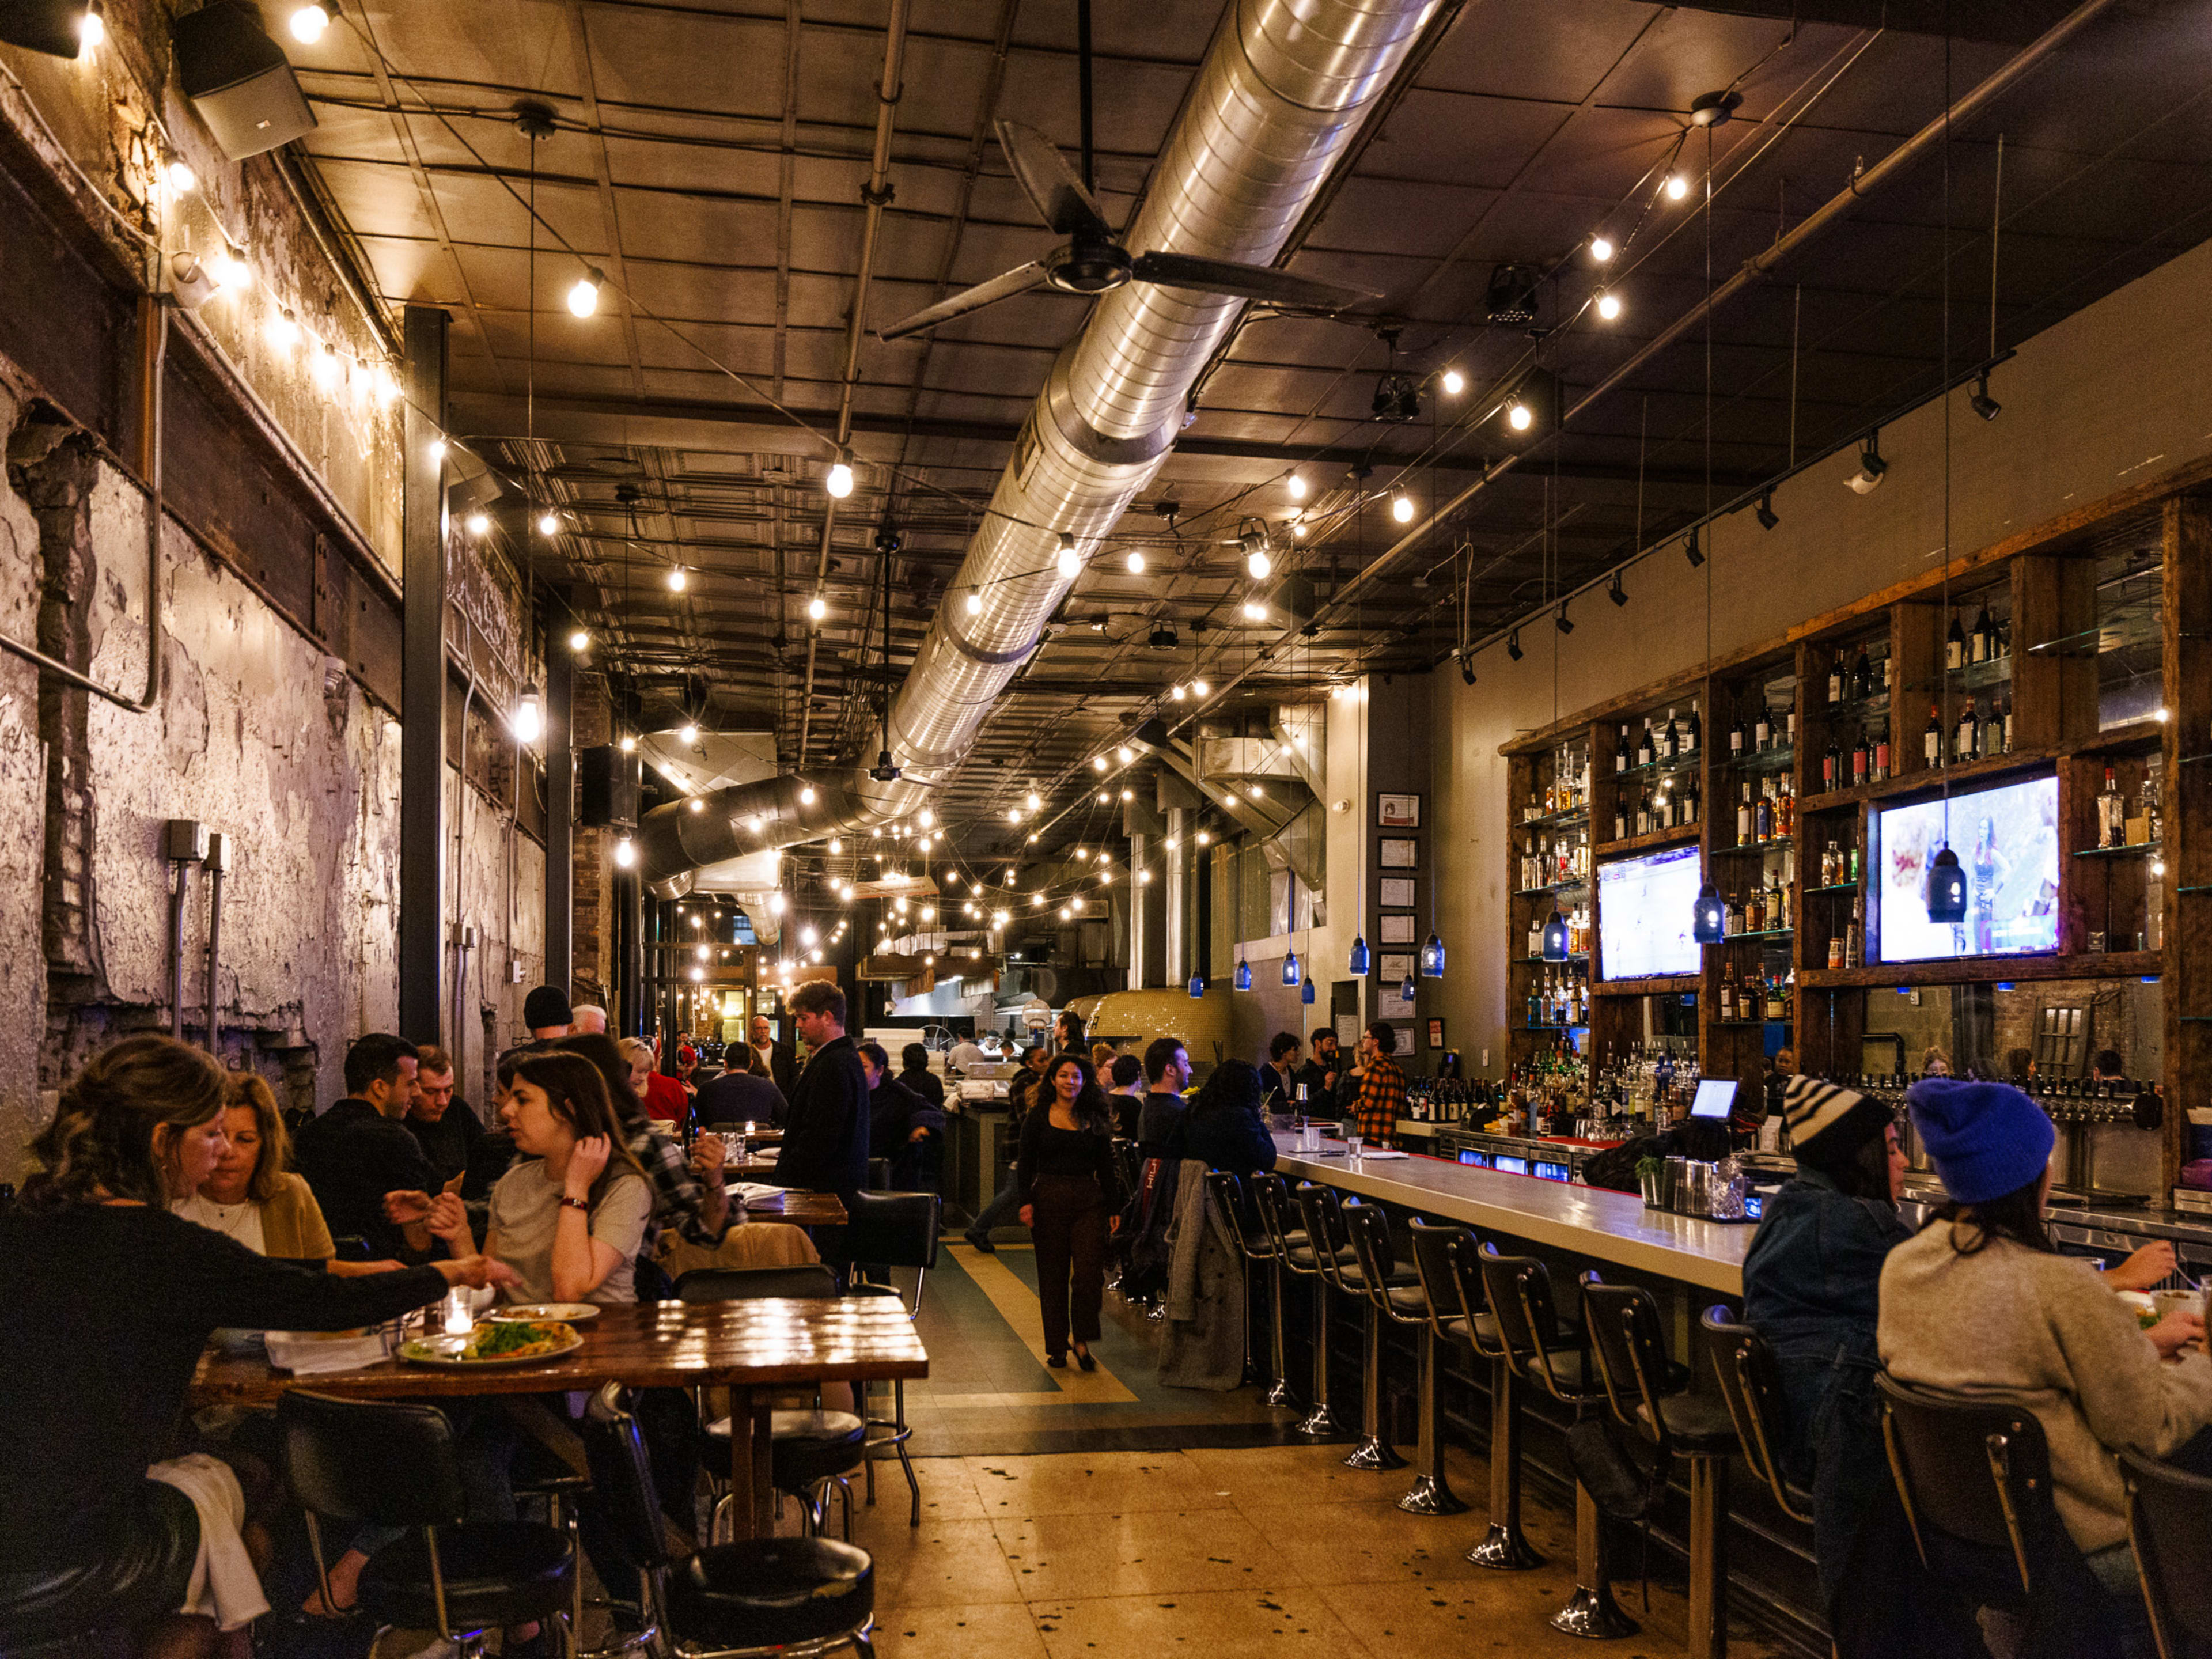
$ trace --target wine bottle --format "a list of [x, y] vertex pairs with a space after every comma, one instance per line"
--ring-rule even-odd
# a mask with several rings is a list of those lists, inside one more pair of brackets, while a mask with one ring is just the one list
[[1651, 765], [1655, 759], [1654, 738], [1651, 718], [1646, 715], [1636, 753], [1636, 764], [1640, 768]]
[[1824, 793], [1832, 791], [1840, 787], [1838, 775], [1841, 763], [1840, 751], [1832, 738], [1822, 759], [1822, 782]]
[[1853, 669], [1852, 684], [1852, 696], [1863, 701], [1873, 696], [1874, 678], [1870, 657], [1865, 644], [1862, 642], [1858, 649]]
[[1974, 699], [1970, 696], [1966, 700], [1956, 729], [1954, 748], [1954, 760], [1963, 763], [1973, 761], [1978, 757], [1980, 724], [1976, 714]]
[[1747, 734], [1740, 713], [1731, 726], [1729, 735], [1729, 751], [1732, 757], [1742, 756], [1745, 749]]
[[1875, 728], [1870, 769], [1870, 781], [1877, 782], [1887, 781], [1891, 770], [1890, 742], [1887, 726], [1884, 723]]
[[1741, 798], [1736, 816], [1736, 831], [1738, 845], [1747, 844], [1753, 839], [1754, 814], [1752, 801], [1752, 786], [1747, 779], [1741, 784]]
[[1620, 726], [1614, 757], [1614, 769], [1617, 774], [1626, 770], [1630, 763], [1631, 755], [1631, 734], [1629, 726], [1624, 722]]
[[1967, 641], [1956, 611], [1952, 613], [1946, 641], [1946, 669], [1955, 670], [1966, 665], [1968, 651]]
[[1974, 624], [1970, 641], [1971, 660], [1976, 664], [1988, 662], [1993, 655], [1995, 630], [1988, 607], [1985, 601], [1980, 608]]
[[1697, 751], [1702, 737], [1701, 720], [1698, 702], [1693, 699], [1682, 728], [1682, 740], [1679, 752], [1685, 756], [1693, 756]]
[[2014, 708], [2013, 700], [2008, 698], [2003, 706], [2002, 726], [2002, 752], [2008, 754], [2013, 750], [2014, 736]]
[[1758, 751], [1764, 751], [1770, 746], [1772, 738], [1772, 729], [1771, 710], [1763, 702], [1755, 718], [1753, 731], [1753, 745]]
[[2100, 846], [2115, 848], [2124, 845], [2125, 800], [2116, 783], [2113, 769], [2108, 765], [2105, 770], [2104, 787], [2098, 798], [2099, 832]]
[[1862, 729], [1856, 733], [1850, 757], [1851, 782], [1855, 787], [1868, 783], [1870, 762], [1870, 754], [1865, 730]]
[[1940, 721], [1940, 711], [1935, 705], [1931, 705], [1928, 724], [1923, 737], [1923, 762], [1928, 767], [1934, 768], [1940, 763], [1942, 737]]

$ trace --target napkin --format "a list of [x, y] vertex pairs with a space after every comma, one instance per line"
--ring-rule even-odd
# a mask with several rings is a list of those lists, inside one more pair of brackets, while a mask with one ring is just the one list
[[322, 1333], [270, 1331], [265, 1334], [270, 1362], [274, 1367], [303, 1376], [355, 1370], [380, 1362], [387, 1357], [382, 1340], [374, 1334], [341, 1337]]
[[1367, 1149], [1363, 1151], [1361, 1157], [1363, 1161], [1407, 1159], [1410, 1155], [1403, 1151], [1393, 1149]]

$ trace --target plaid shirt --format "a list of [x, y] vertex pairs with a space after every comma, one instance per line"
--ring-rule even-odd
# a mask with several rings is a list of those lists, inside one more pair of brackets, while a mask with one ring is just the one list
[[1407, 1097], [1407, 1079], [1401, 1068], [1389, 1056], [1379, 1056], [1368, 1063], [1352, 1109], [1358, 1131], [1369, 1142], [1382, 1143], [1395, 1138], [1397, 1122]]
[[719, 1245], [730, 1224], [741, 1214], [734, 1198], [729, 1204], [722, 1230], [709, 1228], [702, 1214], [707, 1193], [690, 1170], [684, 1147], [651, 1126], [641, 1123], [634, 1125], [626, 1137], [626, 1146], [642, 1168], [653, 1189], [653, 1208], [640, 1254], [651, 1255], [662, 1229], [675, 1226], [685, 1239], [711, 1249]]

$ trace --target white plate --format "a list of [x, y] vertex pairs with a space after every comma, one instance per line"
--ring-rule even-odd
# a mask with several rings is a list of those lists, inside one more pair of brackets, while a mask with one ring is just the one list
[[467, 1338], [439, 1334], [409, 1340], [398, 1348], [399, 1358], [418, 1364], [453, 1368], [470, 1369], [549, 1364], [582, 1346], [583, 1337], [572, 1331], [566, 1344], [549, 1352], [523, 1355], [505, 1355], [487, 1358], [466, 1358], [460, 1351]]
[[602, 1309], [598, 1304], [568, 1302], [549, 1302], [496, 1307], [481, 1316], [492, 1322], [577, 1322], [599, 1318]]

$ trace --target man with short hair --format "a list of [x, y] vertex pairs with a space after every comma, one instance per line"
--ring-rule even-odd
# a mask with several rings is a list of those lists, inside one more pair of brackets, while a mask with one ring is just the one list
[[986, 1063], [995, 1058], [971, 1036], [964, 1036], [951, 1048], [947, 1063], [964, 1072], [977, 1065]]
[[307, 1180], [334, 1238], [356, 1235], [367, 1242], [369, 1260], [399, 1260], [416, 1264], [428, 1258], [434, 1242], [424, 1220], [398, 1225], [386, 1218], [384, 1200], [388, 1192], [419, 1192], [431, 1197], [443, 1190], [444, 1180], [402, 1121], [414, 1105], [419, 1054], [415, 1045], [388, 1033], [370, 1033], [356, 1040], [347, 1050], [343, 1070], [349, 1094], [300, 1129], [293, 1139], [295, 1168]]
[[1359, 1042], [1358, 1056], [1364, 1070], [1353, 1109], [1355, 1131], [1371, 1146], [1386, 1146], [1397, 1133], [1397, 1122], [1405, 1109], [1407, 1096], [1406, 1075], [1392, 1057], [1396, 1047], [1396, 1029], [1388, 1022], [1377, 1020], [1367, 1027]]
[[832, 982], [814, 980], [799, 987], [787, 1001], [798, 1031], [811, 1050], [809, 1061], [793, 1089], [778, 1163], [778, 1184], [787, 1188], [836, 1193], [846, 1199], [866, 1188], [869, 1150], [869, 1092], [866, 1075], [853, 1041], [845, 1033], [847, 1006], [844, 993]]
[[1109, 1102], [1116, 1115], [1116, 1134], [1133, 1142], [1137, 1137], [1145, 1094], [1143, 1062], [1133, 1054], [1117, 1054], [1111, 1061], [1109, 1074], [1110, 1078]]
[[771, 1022], [766, 1013], [756, 1013], [750, 1018], [749, 1046], [756, 1052], [774, 1085], [787, 1098], [791, 1094], [798, 1071], [795, 1054], [790, 1044], [773, 1040]]
[[454, 1191], [474, 1158], [479, 1158], [486, 1132], [472, 1107], [457, 1097], [453, 1060], [444, 1048], [432, 1045], [418, 1047], [416, 1093], [404, 1122], [447, 1188]]
[[522, 1021], [533, 1040], [548, 1040], [570, 1035], [573, 1015], [566, 993], [555, 986], [541, 985], [531, 989], [525, 1000]]
[[1179, 1039], [1165, 1036], [1152, 1042], [1146, 1049], [1143, 1063], [1148, 1085], [1139, 1115], [1137, 1148], [1140, 1163], [1163, 1154], [1172, 1132], [1181, 1123], [1188, 1107], [1182, 1091], [1191, 1085], [1192, 1067], [1185, 1044]]
[[1300, 1062], [1301, 1042], [1297, 1035], [1285, 1030], [1278, 1033], [1269, 1042], [1269, 1062], [1261, 1072], [1263, 1086], [1262, 1113], [1291, 1115], [1307, 1109], [1298, 1103], [1297, 1094], [1299, 1084], [1310, 1082]]
[[902, 1191], [922, 1190], [917, 1180], [924, 1172], [925, 1152], [930, 1134], [941, 1134], [945, 1127], [945, 1113], [912, 1091], [890, 1073], [890, 1056], [883, 1045], [869, 1040], [856, 1045], [870, 1092], [870, 1155], [891, 1164], [891, 1188]]
[[608, 1030], [608, 1015], [604, 1007], [595, 1005], [583, 1005], [573, 1008], [569, 1036], [604, 1035]]
[[763, 1066], [759, 1070], [749, 1069], [742, 1061], [758, 1059], [745, 1045], [738, 1045], [734, 1051], [741, 1062], [701, 1085], [694, 1105], [695, 1120], [702, 1127], [737, 1124], [782, 1125], [788, 1116], [788, 1102]]

